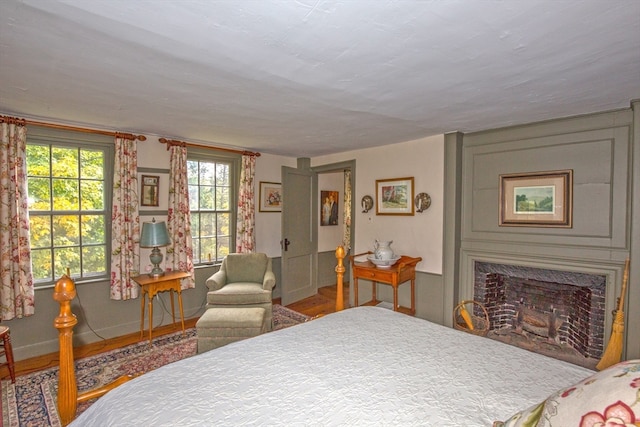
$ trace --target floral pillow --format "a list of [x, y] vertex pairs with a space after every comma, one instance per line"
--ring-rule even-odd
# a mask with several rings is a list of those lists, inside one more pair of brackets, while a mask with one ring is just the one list
[[555, 426], [559, 427], [572, 426], [583, 427], [618, 426], [633, 427], [640, 426], [640, 359], [622, 362], [595, 374], [572, 386], [557, 392], [548, 397], [544, 402], [517, 413], [504, 422], [495, 421], [492, 427], [548, 427]]

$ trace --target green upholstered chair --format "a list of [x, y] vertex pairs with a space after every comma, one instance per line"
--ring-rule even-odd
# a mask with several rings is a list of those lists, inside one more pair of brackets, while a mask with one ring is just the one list
[[224, 258], [219, 271], [213, 274], [206, 282], [208, 288], [207, 299], [207, 309], [219, 307], [261, 307], [265, 309], [265, 322], [268, 331], [272, 330], [272, 290], [275, 285], [275, 276], [272, 270], [272, 260], [263, 253], [251, 253], [249, 254], [230, 254]]

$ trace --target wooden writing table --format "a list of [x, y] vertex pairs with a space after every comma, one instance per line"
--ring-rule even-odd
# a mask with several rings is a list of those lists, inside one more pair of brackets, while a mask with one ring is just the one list
[[[376, 282], [393, 286], [393, 310], [398, 311], [407, 312], [412, 315], [415, 315], [415, 272], [416, 264], [423, 259], [420, 257], [415, 258], [403, 255], [394, 265], [389, 268], [384, 269], [377, 266], [369, 261], [361, 262], [356, 262], [355, 258], [365, 255], [371, 254], [370, 252], [350, 256], [351, 266], [354, 282], [354, 298], [355, 306], [358, 306], [358, 279], [364, 279], [372, 281], [372, 300], [365, 305], [375, 305], [379, 303], [376, 296]], [[409, 280], [411, 284], [411, 308], [401, 307], [398, 302], [398, 289], [399, 285]]]
[[179, 271], [166, 272], [163, 276], [153, 277], [147, 274], [141, 275], [133, 278], [141, 287], [142, 291], [141, 300], [141, 317], [140, 338], [142, 338], [144, 333], [145, 295], [147, 296], [149, 309], [148, 321], [149, 325], [149, 341], [151, 344], [152, 338], [153, 306], [153, 298], [158, 292], [167, 291], [171, 291], [171, 306], [173, 321], [175, 325], [175, 314], [173, 292], [176, 291], [178, 295], [179, 308], [183, 334], [185, 333], [185, 329], [181, 289], [181, 279], [189, 277], [191, 273]]

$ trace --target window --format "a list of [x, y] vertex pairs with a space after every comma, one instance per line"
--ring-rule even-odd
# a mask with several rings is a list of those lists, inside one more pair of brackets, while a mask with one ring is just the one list
[[36, 286], [49, 285], [68, 272], [76, 280], [109, 278], [110, 228], [110, 217], [113, 153], [113, 143], [98, 143], [89, 135], [84, 141], [77, 139], [83, 137], [73, 133], [72, 137], [62, 138], [54, 131], [27, 137], [27, 172], [30, 224], [30, 239], [33, 275]]
[[238, 161], [239, 157], [231, 157], [214, 156], [201, 152], [194, 153], [190, 150], [188, 157], [187, 167], [194, 264], [198, 264], [219, 261], [235, 249], [235, 243], [236, 191], [238, 179], [236, 175], [239, 171]]

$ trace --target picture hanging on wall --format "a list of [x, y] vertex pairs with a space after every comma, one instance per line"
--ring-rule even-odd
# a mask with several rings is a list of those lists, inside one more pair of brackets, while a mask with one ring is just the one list
[[338, 225], [338, 209], [339, 191], [321, 191], [320, 215], [321, 221], [321, 226], [327, 226]]
[[376, 215], [414, 215], [414, 177], [407, 177], [405, 178], [400, 178], [376, 180]]
[[560, 170], [540, 172], [500, 175], [500, 209], [499, 226], [553, 227], [572, 228], [572, 222], [573, 170]]
[[281, 212], [283, 200], [282, 195], [282, 187], [281, 183], [271, 182], [259, 182], [259, 212]]
[[159, 206], [159, 184], [160, 176], [145, 175], [141, 175], [141, 195], [142, 193], [141, 202], [141, 206], [152, 206], [156, 207]]

